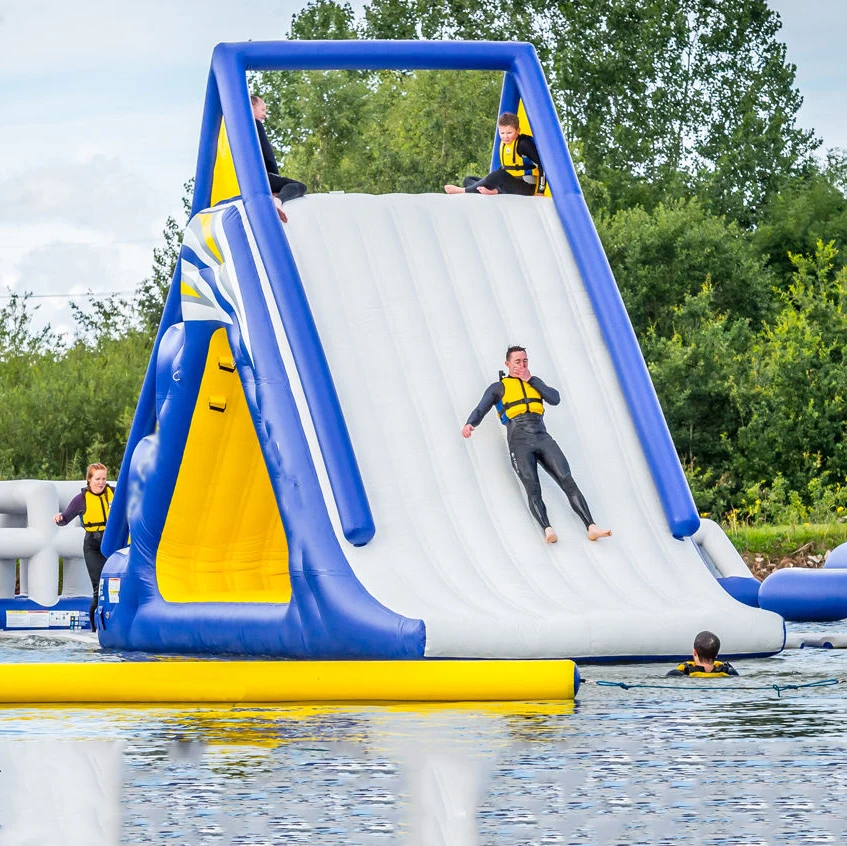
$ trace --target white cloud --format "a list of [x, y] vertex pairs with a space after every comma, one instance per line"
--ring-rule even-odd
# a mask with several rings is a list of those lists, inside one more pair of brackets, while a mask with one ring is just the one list
[[119, 159], [97, 156], [86, 163], [48, 162], [44, 167], [21, 172], [0, 182], [0, 194], [5, 200], [0, 206], [0, 224], [27, 224], [38, 221], [44, 224], [69, 223], [84, 229], [89, 229], [120, 238], [134, 240], [139, 236], [152, 237], [155, 232], [154, 223], [162, 200], [139, 173], [128, 171]]
[[0, 285], [5, 295], [7, 287], [19, 294], [30, 293], [34, 295], [29, 305], [34, 309], [35, 325], [41, 327], [49, 323], [60, 333], [70, 333], [75, 326], [68, 303], [71, 301], [84, 308], [90, 291], [96, 296], [117, 291], [135, 291], [138, 285], [150, 272], [152, 261], [151, 249], [139, 246], [114, 243], [94, 243], [59, 241], [50, 241], [23, 252], [10, 273], [4, 263], [0, 263]]
[[69, 67], [107, 72], [127, 65], [160, 61], [173, 65], [201, 59], [207, 66], [214, 46], [220, 41], [269, 40], [283, 38], [293, 14], [306, 4], [291, 0], [229, 0], [211, 0], [202, 4], [189, 0], [147, 0], [139, 4], [116, 3], [111, 0], [78, 0], [73, 3], [55, 0], [41, 0], [35, 3], [7, 3], [0, 26], [0, 73], [26, 71], [39, 73], [65, 70]]

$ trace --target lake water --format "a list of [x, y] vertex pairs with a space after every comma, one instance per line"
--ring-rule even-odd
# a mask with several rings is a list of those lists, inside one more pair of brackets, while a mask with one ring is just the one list
[[[30, 749], [33, 771], [54, 760], [53, 775], [17, 777], [16, 790], [27, 777], [31, 792], [50, 784], [51, 796], [81, 810], [72, 824], [26, 808], [21, 799], [0, 804], [0, 845], [93, 843], [85, 825], [116, 826], [113, 840], [101, 835], [98, 843], [155, 844], [451, 844], [821, 844], [847, 841], [847, 649], [793, 649], [769, 659], [734, 662], [742, 677], [716, 681], [664, 679], [668, 665], [583, 666], [583, 683], [575, 703], [493, 705], [240, 707], [222, 708], [0, 708], [0, 754], [7, 770], [24, 767]], [[122, 660], [120, 655], [102, 655], [91, 642], [37, 636], [0, 642], [0, 661]], [[789, 631], [846, 633], [847, 621], [838, 624], [789, 626]], [[773, 687], [839, 678], [842, 684], [776, 692]], [[596, 685], [597, 680], [661, 686], [626, 689]], [[79, 832], [77, 841], [66, 831], [71, 825]]]

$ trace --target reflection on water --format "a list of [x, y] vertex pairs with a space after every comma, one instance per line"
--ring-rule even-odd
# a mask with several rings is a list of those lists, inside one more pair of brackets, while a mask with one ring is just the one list
[[[847, 836], [847, 785], [841, 774], [847, 754], [847, 686], [809, 688], [777, 694], [769, 687], [832, 677], [847, 679], [847, 650], [792, 650], [770, 659], [736, 662], [742, 678], [721, 680], [705, 691], [688, 679], [664, 679], [665, 665], [584, 666], [585, 683], [576, 703], [488, 705], [242, 707], [220, 708], [10, 708], [0, 711], [0, 741], [8, 749], [36, 738], [59, 745], [82, 740], [115, 741], [123, 746], [121, 844], [242, 844], [321, 843], [344, 844], [666, 844], [841, 843]], [[662, 685], [656, 689], [604, 688], [590, 682], [600, 680]], [[89, 659], [90, 644], [77, 646]]]

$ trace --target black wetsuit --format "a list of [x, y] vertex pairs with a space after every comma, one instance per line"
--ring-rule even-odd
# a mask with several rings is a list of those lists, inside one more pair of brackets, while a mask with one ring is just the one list
[[518, 137], [516, 151], [519, 155], [527, 158], [537, 166], [539, 171], [538, 182], [528, 182], [507, 172], [503, 167], [493, 171], [483, 178], [468, 176], [462, 182], [466, 193], [479, 193], [477, 189], [481, 187], [495, 189], [504, 194], [517, 194], [529, 196], [539, 193], [543, 193], [546, 183], [538, 152], [534, 141], [531, 136], [522, 135]]
[[[531, 512], [543, 530], [550, 526], [546, 508], [542, 499], [537, 467], [539, 463], [557, 483], [566, 495], [573, 509], [587, 528], [594, 522], [586, 501], [571, 474], [568, 462], [560, 447], [547, 431], [541, 414], [533, 412], [524, 412], [510, 419], [507, 424], [507, 439], [513, 468], [525, 489]], [[466, 422], [476, 428], [488, 412], [503, 398], [505, 390], [503, 382], [498, 380], [487, 388], [479, 404], [471, 413]], [[526, 382], [539, 393], [544, 401], [554, 406], [560, 403], [559, 391], [547, 386], [539, 377], [533, 376]]]
[[256, 119], [255, 121], [262, 154], [269, 180], [272, 193], [278, 196], [282, 203], [305, 195], [308, 187], [303, 183], [280, 175], [277, 162], [262, 121]]
[[[106, 505], [102, 505], [103, 511], [103, 517], [102, 528], [96, 531], [86, 530], [83, 543], [83, 556], [92, 587], [92, 600], [89, 611], [89, 617], [92, 631], [96, 630], [94, 617], [98, 602], [99, 583], [106, 559], [101, 550], [101, 544], [107, 518], [107, 507], [110, 500], [106, 500]], [[86, 489], [84, 489], [71, 500], [56, 525], [63, 526], [67, 525], [74, 519], [85, 514], [86, 508]], [[114, 489], [108, 485], [110, 493], [114, 495]], [[99, 495], [100, 501], [105, 495], [105, 489], [103, 494]]]

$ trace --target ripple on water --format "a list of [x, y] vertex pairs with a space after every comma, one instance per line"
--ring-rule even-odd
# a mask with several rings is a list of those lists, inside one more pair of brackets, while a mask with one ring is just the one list
[[[771, 685], [797, 684], [829, 677], [847, 679], [847, 650], [791, 650], [768, 659], [734, 661], [742, 675], [710, 686], [665, 678], [666, 665], [585, 666], [578, 703], [395, 707], [343, 706], [184, 708], [8, 708], [0, 711], [0, 746], [40, 737], [56, 744], [110, 738], [122, 743], [122, 844], [243, 844], [298, 843], [666, 844], [839, 843], [847, 837], [847, 783], [841, 776], [847, 755], [847, 698], [844, 685], [786, 691], [777, 696]], [[122, 660], [130, 656], [101, 654], [94, 643], [41, 637], [0, 644], [1, 660]], [[602, 688], [590, 682], [600, 680], [663, 685], [656, 689]]]

